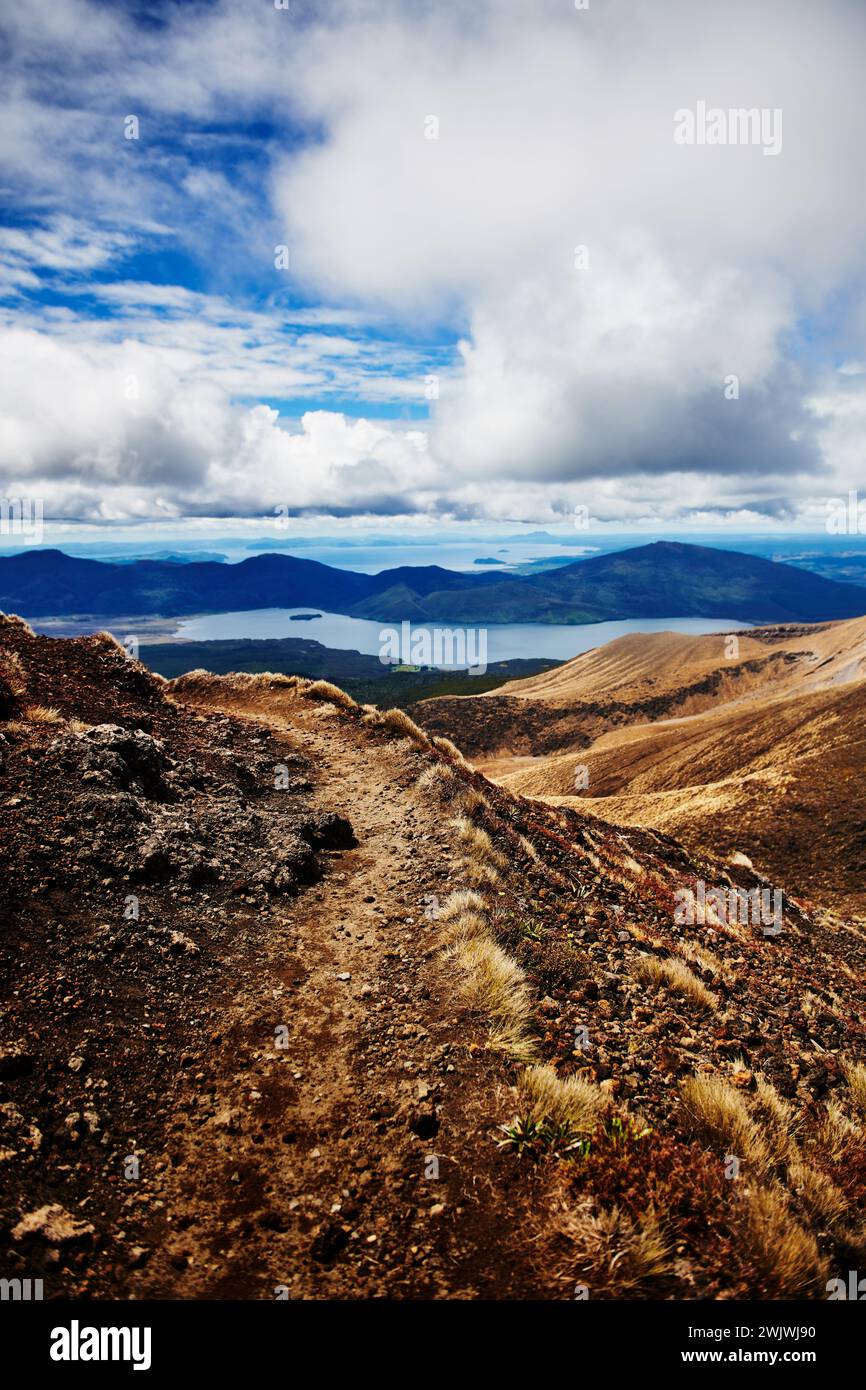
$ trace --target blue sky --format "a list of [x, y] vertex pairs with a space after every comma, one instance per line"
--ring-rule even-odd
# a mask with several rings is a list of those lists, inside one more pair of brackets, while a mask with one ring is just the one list
[[[253, 529], [285, 505], [305, 528], [420, 529], [516, 525], [570, 528], [585, 511], [592, 529], [821, 529], [829, 502], [859, 486], [864, 496], [866, 199], [860, 175], [866, 110], [858, 95], [866, 44], [866, 11], [853, 0], [735, 0], [721, 8], [611, 0], [579, 12], [561, 0], [438, 0], [313, 0], [114, 4], [58, 0], [8, 11], [0, 40], [3, 74], [0, 152], [0, 496], [40, 498], [59, 527]], [[674, 111], [697, 103], [781, 111], [780, 149], [681, 147], [672, 138]]]

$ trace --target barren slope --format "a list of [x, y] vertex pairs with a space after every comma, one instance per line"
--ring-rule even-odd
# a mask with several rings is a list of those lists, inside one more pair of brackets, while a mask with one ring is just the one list
[[810, 628], [761, 629], [738, 634], [733, 656], [725, 636], [692, 637], [673, 633], [630, 635], [531, 680], [512, 683], [491, 696], [462, 701], [426, 702], [416, 710], [425, 726], [449, 732], [464, 749], [477, 752], [476, 725], [496, 728], [497, 747], [477, 759], [487, 774], [526, 795], [570, 801], [619, 823], [658, 827], [699, 848], [746, 853], [774, 881], [793, 882], [833, 911], [865, 912], [866, 821], [856, 789], [866, 765], [866, 624], [860, 619]]

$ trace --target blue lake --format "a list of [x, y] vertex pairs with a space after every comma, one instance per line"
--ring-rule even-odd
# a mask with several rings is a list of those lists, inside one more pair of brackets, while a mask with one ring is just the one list
[[[486, 663], [530, 657], [564, 660], [630, 633], [671, 630], [692, 634], [735, 631], [750, 626], [738, 619], [669, 618], [613, 621], [584, 625], [492, 624], [467, 630], [486, 633]], [[174, 635], [177, 639], [200, 640], [255, 638], [311, 638], [328, 647], [376, 655], [382, 651], [385, 631], [401, 625], [354, 618], [325, 612], [308, 621], [291, 621], [291, 615], [321, 610], [306, 608], [279, 608], [221, 613], [180, 620]], [[413, 633], [436, 632], [436, 626], [413, 625]], [[457, 623], [436, 625], [458, 629]]]

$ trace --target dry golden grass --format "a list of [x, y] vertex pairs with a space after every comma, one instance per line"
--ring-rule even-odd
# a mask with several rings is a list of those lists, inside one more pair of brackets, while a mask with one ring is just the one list
[[605, 1297], [626, 1298], [649, 1293], [653, 1282], [670, 1271], [671, 1246], [654, 1212], [648, 1211], [635, 1220], [616, 1207], [595, 1214], [588, 1203], [582, 1207], [564, 1211], [556, 1220], [556, 1233], [568, 1248], [567, 1266], [559, 1271], [561, 1278], [570, 1283], [586, 1283], [591, 1298]]
[[796, 1134], [800, 1119], [793, 1109], [776, 1091], [772, 1084], [762, 1077], [757, 1077], [756, 1089], [751, 1098], [751, 1113], [761, 1132], [771, 1163], [775, 1165], [788, 1165], [796, 1161], [798, 1154]]
[[707, 948], [695, 942], [682, 942], [678, 949], [685, 959], [689, 960], [698, 965], [701, 969], [706, 970], [722, 979], [728, 979], [733, 973], [728, 965]]
[[531, 995], [523, 970], [488, 936], [476, 935], [453, 946], [454, 958], [464, 975], [464, 988], [469, 1004], [484, 1014], [490, 1025], [490, 1046], [507, 1054], [512, 1060], [527, 1063], [534, 1061], [538, 1050], [532, 1034], [532, 1018]]
[[443, 922], [450, 922], [456, 920], [465, 913], [482, 914], [486, 911], [486, 905], [482, 895], [470, 889], [459, 889], [449, 894], [440, 908], [439, 920]]
[[773, 1159], [757, 1125], [750, 1115], [742, 1094], [721, 1077], [709, 1075], [697, 1075], [686, 1079], [681, 1088], [681, 1116], [685, 1130], [713, 1149], [721, 1147], [734, 1155], [744, 1164], [749, 1175], [762, 1175], [770, 1168]]
[[859, 1129], [845, 1114], [838, 1102], [830, 1101], [826, 1107], [825, 1116], [818, 1140], [824, 1154], [833, 1162], [838, 1162], [844, 1155], [852, 1140], [858, 1139]]
[[765, 1144], [772, 1160], [778, 1164], [788, 1164], [796, 1161], [798, 1154], [796, 1135], [801, 1120], [791, 1105], [781, 1097], [771, 1083], [765, 1077], [758, 1075], [756, 1079], [756, 1086], [751, 1105], [751, 1112], [762, 1131]]
[[252, 680], [269, 689], [274, 687], [285, 688], [299, 688], [305, 684], [304, 678], [293, 675], [282, 673], [267, 672], [252, 676]]
[[741, 1194], [738, 1215], [738, 1223], [740, 1234], [758, 1270], [770, 1284], [777, 1287], [782, 1298], [802, 1298], [816, 1295], [826, 1287], [827, 1263], [821, 1256], [814, 1236], [799, 1225], [788, 1210], [783, 1194], [779, 1190], [756, 1187]]
[[58, 709], [38, 704], [25, 706], [23, 713], [25, 720], [30, 723], [47, 724], [53, 725], [63, 723], [63, 717]]
[[431, 748], [430, 740], [426, 734], [404, 711], [397, 708], [381, 711], [373, 707], [365, 707], [366, 711], [362, 721], [372, 727], [386, 729], [400, 735], [411, 739], [413, 743], [422, 748]]
[[28, 623], [17, 615], [0, 612], [0, 629], [4, 626], [15, 627], [22, 631], [30, 637], [34, 637], [35, 633]]
[[316, 680], [302, 686], [300, 692], [303, 698], [326, 701], [346, 710], [358, 709], [357, 702], [345, 692], [330, 682], [323, 680]]
[[459, 815], [449, 823], [456, 832], [459, 845], [463, 853], [461, 869], [465, 880], [474, 887], [489, 886], [500, 882], [500, 870], [506, 868], [508, 861], [494, 846], [490, 837], [482, 827], [477, 826], [465, 816]]
[[489, 936], [484, 902], [480, 895], [470, 890], [460, 890], [449, 895], [440, 909], [438, 918], [443, 942], [453, 945], [484, 936]]
[[490, 805], [485, 796], [476, 788], [464, 785], [461, 789], [459, 795], [455, 800], [454, 808], [458, 815], [465, 818], [469, 818], [478, 811], [489, 811]]
[[174, 679], [171, 683], [172, 688], [180, 693], [194, 689], [200, 684], [213, 682], [219, 679], [203, 668], [195, 668]]
[[514, 1061], [528, 1063], [536, 1059], [536, 1044], [532, 1034], [532, 996], [523, 971], [496, 943], [489, 931], [483, 897], [471, 890], [463, 889], [451, 893], [441, 907], [438, 919], [441, 941], [461, 971], [463, 990], [470, 1006], [483, 1013], [490, 1027], [489, 1046], [504, 1052]]
[[787, 1173], [787, 1183], [792, 1192], [796, 1194], [810, 1218], [833, 1227], [845, 1216], [849, 1208], [849, 1202], [839, 1188], [822, 1172], [809, 1163], [798, 1159], [789, 1166]]
[[457, 746], [449, 739], [443, 736], [433, 736], [430, 741], [433, 747], [442, 753], [450, 760], [459, 766], [464, 767], [468, 766], [463, 755]]
[[501, 881], [499, 871], [495, 866], [471, 860], [465, 860], [462, 866], [462, 874], [466, 881], [473, 886], [478, 888], [495, 886]]
[[27, 686], [25, 672], [19, 654], [11, 649], [0, 646], [0, 670], [13, 697], [17, 700], [26, 693]]
[[89, 637], [92, 642], [107, 648], [113, 649], [119, 652], [126, 659], [138, 662], [138, 658], [132, 657], [130, 650], [112, 633], [107, 630], [101, 630]]
[[610, 1107], [610, 1098], [594, 1084], [582, 1078], [574, 1076], [563, 1078], [558, 1077], [553, 1067], [547, 1064], [528, 1066], [521, 1075], [518, 1084], [519, 1093], [534, 1119], [546, 1119], [556, 1123], [567, 1123], [578, 1133], [588, 1134], [594, 1130]]
[[633, 971], [635, 978], [651, 985], [665, 987], [706, 1011], [715, 1010], [718, 1006], [718, 999], [702, 982], [683, 961], [675, 958], [659, 959], [655, 957], [642, 957], [635, 965]]
[[442, 763], [432, 763], [423, 770], [416, 782], [416, 787], [422, 791], [431, 791], [449, 799], [457, 790], [458, 780], [453, 770], [449, 765]]
[[[218, 676], [202, 668], [197, 668], [169, 682], [172, 692], [188, 700], [198, 695], [205, 695], [222, 703], [230, 697], [243, 697], [249, 700], [256, 696], [265, 696], [276, 689], [285, 691], [298, 689], [306, 683], [297, 676], [271, 672], [255, 673], [236, 672]], [[173, 703], [171, 696], [166, 696]]]
[[486, 831], [464, 816], [458, 816], [451, 823], [456, 832], [459, 843], [468, 857], [472, 860], [494, 866], [500, 869], [507, 867], [507, 860], [494, 846], [490, 837]]
[[850, 1059], [841, 1061], [852, 1105], [857, 1114], [866, 1115], [866, 1065]]

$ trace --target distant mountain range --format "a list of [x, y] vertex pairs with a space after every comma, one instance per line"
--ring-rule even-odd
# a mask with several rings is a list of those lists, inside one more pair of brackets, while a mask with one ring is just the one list
[[354, 573], [286, 554], [262, 554], [233, 565], [201, 561], [182, 565], [156, 559], [120, 564], [71, 557], [58, 550], [30, 551], [0, 559], [0, 610], [33, 618], [174, 616], [275, 607], [310, 606], [341, 614], [380, 621], [447, 622], [469, 624], [517, 622], [578, 624], [631, 618], [716, 617], [755, 623], [814, 622], [866, 614], [866, 589], [824, 578], [796, 567], [737, 552], [671, 542], [656, 543], [581, 560], [540, 574], [462, 573], [434, 566], [396, 568], [373, 575]]

